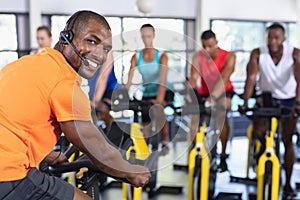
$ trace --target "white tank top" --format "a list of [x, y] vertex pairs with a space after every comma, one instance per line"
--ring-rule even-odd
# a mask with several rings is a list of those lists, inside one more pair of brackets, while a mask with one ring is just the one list
[[296, 81], [294, 75], [294, 66], [293, 53], [294, 47], [290, 46], [285, 43], [283, 45], [283, 54], [281, 59], [277, 65], [275, 65], [269, 53], [269, 50], [267, 46], [263, 46], [260, 48], [259, 65], [259, 72], [258, 87], [257, 94], [261, 94], [263, 90], [264, 91], [272, 91], [272, 98], [283, 99], [288, 99], [296, 97]]

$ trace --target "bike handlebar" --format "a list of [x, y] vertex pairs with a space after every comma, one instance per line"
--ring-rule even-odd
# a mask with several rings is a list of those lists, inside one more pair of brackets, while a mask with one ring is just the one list
[[[109, 175], [103, 172], [96, 167], [85, 154], [81, 156], [76, 160], [71, 162], [66, 162], [62, 163], [52, 166], [48, 166], [47, 171], [49, 173], [54, 174], [58, 174], [70, 172], [76, 172], [85, 167], [89, 169], [91, 171], [97, 173], [101, 173], [107, 176], [111, 177], [115, 179], [123, 182], [130, 183], [126, 178], [114, 177], [116, 176]], [[151, 155], [145, 160], [140, 160], [133, 157], [128, 161], [132, 164], [141, 165], [145, 166], [151, 170], [156, 170], [157, 161], [159, 156], [160, 156], [160, 152], [156, 152], [156, 153], [149, 154]], [[66, 150], [65, 155], [69, 157], [68, 158], [74, 153], [79, 150], [74, 146], [71, 146]]]
[[[282, 106], [272, 107], [260, 107], [248, 108], [245, 110], [241, 107], [243, 106], [239, 106], [237, 110], [241, 113], [245, 112], [245, 114], [249, 117], [253, 116], [260, 117], [264, 117], [269, 118], [274, 117], [278, 118], [283, 117], [291, 117], [292, 115], [291, 109], [287, 107]], [[250, 110], [253, 113], [251, 114], [247, 114]]]
[[105, 175], [113, 178], [120, 181], [128, 183], [130, 182], [125, 178], [116, 177], [111, 175], [109, 175], [103, 172], [96, 167], [95, 166], [89, 159], [86, 155], [84, 155], [80, 157], [77, 160], [70, 162], [61, 163], [53, 166], [49, 166], [48, 169], [49, 172], [54, 174], [71, 172], [78, 171], [82, 168], [86, 167], [87, 168], [92, 171], [97, 173], [101, 173]]

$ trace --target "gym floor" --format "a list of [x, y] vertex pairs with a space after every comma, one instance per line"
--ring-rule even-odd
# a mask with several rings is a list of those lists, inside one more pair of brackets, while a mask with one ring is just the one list
[[[244, 177], [246, 172], [247, 139], [244, 137], [234, 137], [228, 145], [228, 152], [230, 156], [227, 161], [230, 172], [229, 171], [217, 174], [215, 197], [217, 197], [219, 193], [236, 193], [241, 194], [243, 200], [250, 200], [249, 194], [256, 194], [256, 187], [252, 185], [248, 185], [241, 183], [236, 183], [230, 182], [230, 175], [240, 177]], [[167, 186], [177, 185], [178, 186], [183, 186], [183, 192], [180, 194], [158, 194], [150, 200], [178, 200], [187, 199], [188, 193], [188, 173], [178, 170], [173, 169], [173, 163], [182, 164], [186, 163], [186, 142], [177, 142], [175, 150], [171, 144], [170, 147], [170, 152], [165, 156], [159, 157], [158, 185]], [[118, 199], [122, 199], [122, 192], [121, 188], [108, 188], [102, 192], [100, 196], [102, 200]], [[292, 179], [292, 185], [295, 189], [295, 182], [300, 182], [300, 162], [294, 164], [294, 169]], [[143, 191], [142, 199], [149, 200], [147, 193]], [[237, 199], [232, 197], [220, 197], [215, 199], [225, 199], [223, 200]], [[281, 175], [284, 184], [284, 171], [282, 171]], [[300, 199], [300, 192], [298, 189], [298, 195], [296, 199]], [[249, 177], [255, 177], [254, 171]], [[300, 150], [295, 154], [300, 156]], [[282, 191], [280, 190], [280, 200], [281, 198]]]

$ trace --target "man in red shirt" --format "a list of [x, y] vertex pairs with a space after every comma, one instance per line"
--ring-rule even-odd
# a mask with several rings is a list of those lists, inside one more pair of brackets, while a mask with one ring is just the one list
[[[191, 74], [189, 82], [190, 86], [195, 89], [202, 99], [203, 96], [206, 105], [210, 104], [213, 105], [219, 104], [223, 105], [228, 112], [231, 108], [231, 99], [234, 93], [233, 85], [230, 80], [230, 77], [234, 70], [234, 68], [236, 57], [234, 53], [226, 51], [218, 47], [218, 42], [214, 32], [210, 30], [202, 32], [201, 39], [203, 49], [197, 52], [193, 55], [191, 67]], [[227, 117], [227, 112], [218, 112], [217, 117], [217, 121], [219, 125], [221, 132], [220, 137], [222, 145], [222, 151], [221, 155], [220, 164], [218, 168], [218, 171], [222, 172], [227, 170], [226, 157], [226, 146], [228, 138], [229, 132], [229, 127]], [[195, 134], [198, 128], [194, 125], [191, 129], [192, 134]], [[200, 85], [197, 85], [198, 78], [200, 78]], [[197, 120], [194, 117], [193, 120]]]

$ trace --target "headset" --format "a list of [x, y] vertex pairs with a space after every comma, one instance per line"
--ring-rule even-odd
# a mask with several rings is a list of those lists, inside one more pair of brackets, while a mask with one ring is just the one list
[[62, 44], [66, 45], [70, 45], [71, 48], [82, 61], [84, 65], [89, 66], [89, 64], [88, 60], [83, 57], [76, 48], [73, 44], [72, 41], [74, 37], [74, 33], [73, 33], [72, 29], [78, 17], [84, 12], [87, 12], [85, 11], [78, 11], [71, 16], [66, 23], [64, 30], [60, 32], [59, 42]]

